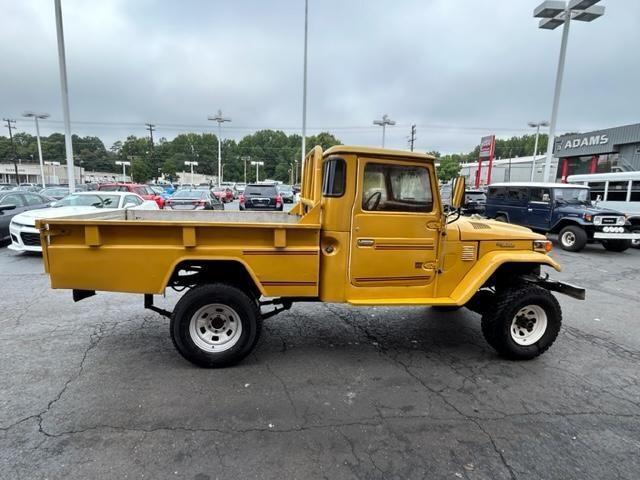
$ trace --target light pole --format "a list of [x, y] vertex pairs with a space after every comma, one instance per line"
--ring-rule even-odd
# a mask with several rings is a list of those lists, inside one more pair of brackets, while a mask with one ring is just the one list
[[219, 188], [221, 181], [221, 174], [222, 176], [221, 167], [222, 163], [221, 156], [221, 136], [222, 132], [221, 127], [222, 123], [227, 122], [231, 122], [231, 119], [223, 117], [221, 109], [220, 108], [215, 116], [207, 116], [208, 120], [218, 122], [218, 176], [217, 183]]
[[304, 44], [303, 67], [303, 94], [302, 117], [302, 133], [301, 156], [301, 170], [302, 168], [301, 177], [304, 170], [304, 162], [306, 155], [306, 122], [307, 100], [307, 57], [308, 35], [308, 0], [305, 0], [304, 32]]
[[540, 121], [538, 122], [528, 122], [528, 126], [533, 127], [531, 128], [536, 128], [536, 133], [534, 146], [532, 166], [530, 181], [533, 181], [534, 177], [534, 174], [536, 166], [536, 157], [538, 150], [539, 132], [541, 126], [545, 127], [550, 125], [547, 121]]
[[129, 161], [116, 161], [115, 164], [117, 165], [121, 165], [122, 167], [122, 176], [123, 174], [122, 182], [125, 183], [126, 181], [126, 167], [131, 165], [131, 162]]
[[53, 174], [52, 176], [55, 180], [57, 183], [55, 184], [59, 184], [59, 182], [56, 175], [56, 166], [60, 166], [60, 162], [56, 161], [45, 161], [44, 164], [45, 164], [52, 167]]
[[66, 58], [64, 42], [63, 24], [61, 6], [61, 0], [55, 0], [55, 12], [57, 37], [58, 55], [60, 75], [64, 125], [65, 131], [65, 144], [66, 160], [68, 172], [68, 177], [69, 193], [75, 192], [75, 172], [74, 168], [72, 139], [70, 123], [70, 117], [66, 65]]
[[29, 111], [24, 113], [23, 112], [23, 116], [28, 118], [33, 117], [35, 121], [36, 130], [37, 144], [41, 174], [42, 187], [46, 189], [44, 172], [43, 158], [41, 144], [39, 126], [38, 119], [45, 119], [51, 116], [47, 113], [37, 113]]
[[255, 165], [256, 167], [256, 183], [260, 182], [259, 181], [259, 168], [260, 166], [264, 166], [264, 161], [251, 161], [251, 165]]
[[547, 0], [538, 5], [533, 12], [533, 17], [541, 18], [538, 28], [552, 30], [563, 24], [563, 29], [556, 78], [550, 123], [549, 134], [543, 181], [548, 182], [549, 178], [555, 142], [556, 123], [563, 77], [569, 29], [571, 19], [576, 20], [590, 22], [603, 15], [605, 11], [605, 7], [594, 5], [601, 0], [572, 0], [568, 1]]
[[386, 147], [385, 146], [385, 140], [386, 126], [388, 125], [392, 126], [396, 124], [396, 122], [390, 119], [387, 114], [384, 114], [381, 120], [374, 120], [373, 123], [375, 125], [382, 126], [382, 148]]
[[221, 183], [225, 182], [224, 181], [224, 171], [225, 165], [223, 162], [221, 170]]
[[241, 159], [244, 163], [244, 180], [245, 186], [247, 183], [247, 161], [251, 161], [251, 157], [249, 156], [242, 156]]
[[185, 161], [184, 164], [188, 166], [190, 166], [191, 182], [190, 182], [193, 188], [194, 185], [194, 166], [198, 166], [198, 162], [194, 161]]

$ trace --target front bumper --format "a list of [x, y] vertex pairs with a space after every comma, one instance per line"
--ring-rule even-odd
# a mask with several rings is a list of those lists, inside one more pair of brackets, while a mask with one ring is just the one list
[[22, 252], [26, 251], [35, 252], [42, 252], [42, 248], [40, 244], [40, 232], [34, 227], [12, 223], [10, 225], [10, 229], [11, 244], [7, 247], [9, 249]]
[[548, 290], [553, 291], [581, 300], [585, 300], [586, 296], [586, 291], [584, 288], [567, 283], [553, 280], [550, 280], [548, 275], [543, 276], [526, 276], [522, 278], [527, 281], [538, 285]]
[[640, 233], [634, 233], [628, 232], [620, 233], [616, 233], [594, 232], [594, 239], [604, 239], [635, 240], [640, 240]]

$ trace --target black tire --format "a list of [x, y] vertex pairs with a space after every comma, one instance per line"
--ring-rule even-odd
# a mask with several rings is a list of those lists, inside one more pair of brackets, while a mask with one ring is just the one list
[[[486, 340], [501, 356], [515, 360], [527, 360], [532, 359], [542, 354], [553, 344], [559, 333], [562, 321], [562, 313], [558, 302], [554, 296], [547, 290], [535, 285], [522, 285], [500, 292], [496, 298], [495, 310], [486, 312], [482, 318], [482, 331]], [[520, 310], [528, 306], [535, 306], [543, 310], [546, 317], [546, 326], [540, 338], [532, 344], [524, 345], [517, 343], [512, 336], [512, 324]]]
[[558, 240], [561, 248], [566, 251], [577, 252], [583, 249], [587, 243], [588, 239], [587, 233], [580, 227], [576, 225], [568, 225], [561, 230], [558, 235]]
[[496, 221], [505, 223], [509, 223], [508, 218], [504, 215], [499, 215], [495, 217], [495, 219]]
[[616, 252], [623, 252], [630, 248], [631, 244], [631, 240], [602, 240], [602, 244], [605, 249], [609, 251]]
[[[258, 341], [261, 331], [262, 321], [258, 303], [255, 298], [249, 296], [238, 288], [223, 284], [217, 283], [198, 286], [192, 289], [179, 300], [172, 315], [170, 325], [171, 338], [178, 352], [187, 360], [200, 367], [213, 368], [230, 366], [239, 362], [250, 353]], [[199, 347], [190, 333], [191, 320], [199, 309], [211, 304], [220, 304], [232, 310], [236, 315], [241, 325], [241, 332], [233, 345], [226, 350], [215, 352], [216, 346], [212, 346], [210, 351]], [[219, 320], [219, 313], [217, 316], [214, 320]], [[203, 314], [202, 319], [207, 316]]]

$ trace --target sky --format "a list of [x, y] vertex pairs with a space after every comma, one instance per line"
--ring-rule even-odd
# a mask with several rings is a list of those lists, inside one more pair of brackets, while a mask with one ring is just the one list
[[[406, 149], [411, 124], [417, 124], [416, 150], [450, 153], [470, 151], [488, 133], [502, 138], [531, 132], [527, 121], [549, 120], [562, 30], [540, 30], [531, 14], [540, 0], [309, 0], [308, 135], [328, 130], [346, 144], [381, 145], [381, 129], [371, 123], [385, 113], [398, 123], [387, 129], [387, 147]], [[155, 138], [171, 138], [186, 131], [203, 132], [216, 129], [206, 118], [220, 109], [233, 121], [224, 125], [223, 137], [238, 139], [258, 129], [269, 128], [301, 133], [304, 18], [304, 0], [184, 0], [180, 1], [124, 0], [62, 0], [72, 129], [78, 135], [98, 135], [108, 145], [129, 135], [145, 136], [145, 121], [156, 124]], [[640, 122], [640, 0], [602, 0], [607, 14], [591, 23], [572, 21], [558, 121], [558, 132], [585, 131]], [[41, 134], [63, 131], [53, 0], [0, 0], [0, 62], [0, 116], [17, 119], [18, 131], [35, 132], [32, 120], [21, 117], [25, 109], [50, 113], [50, 119], [41, 123]]]

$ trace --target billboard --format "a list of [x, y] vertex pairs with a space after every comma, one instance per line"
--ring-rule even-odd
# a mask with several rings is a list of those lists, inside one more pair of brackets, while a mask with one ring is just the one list
[[479, 156], [482, 160], [482, 158], [490, 158], [494, 156], [495, 142], [495, 135], [488, 136], [482, 137], [480, 145], [480, 151]]

